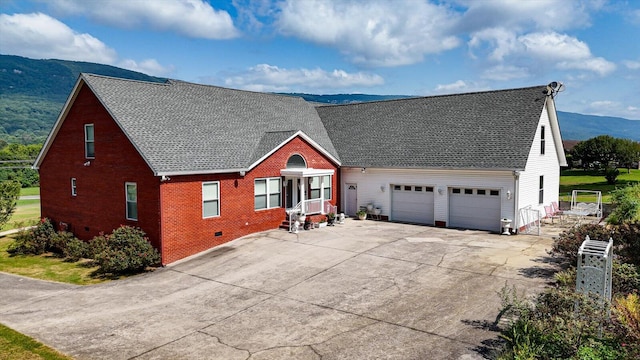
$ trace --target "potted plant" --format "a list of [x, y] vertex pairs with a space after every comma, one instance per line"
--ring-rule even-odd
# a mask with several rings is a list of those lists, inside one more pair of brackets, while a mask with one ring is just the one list
[[327, 223], [327, 219], [323, 217], [319, 221], [319, 228], [322, 228], [327, 226], [328, 225]]
[[327, 214], [328, 226], [334, 226], [335, 220], [335, 213], [331, 212]]
[[356, 214], [359, 220], [365, 220], [367, 216], [367, 212], [364, 210], [362, 209], [358, 211], [357, 212]]

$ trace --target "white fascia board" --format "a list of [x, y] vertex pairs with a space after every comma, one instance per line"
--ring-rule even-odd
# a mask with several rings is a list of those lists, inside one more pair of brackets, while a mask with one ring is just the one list
[[303, 178], [306, 177], [323, 176], [330, 175], [334, 175], [335, 171], [332, 169], [325, 169], [303, 168], [281, 169], [280, 172], [281, 176], [287, 176]]
[[67, 99], [54, 125], [45, 142], [32, 167], [32, 168], [38, 170], [43, 160], [51, 146], [60, 128], [70, 109], [71, 104], [74, 102], [79, 92], [84, 81], [82, 77], [83, 76], [79, 76], [73, 89], [71, 93]]
[[568, 166], [566, 159], [562, 142], [561, 133], [559, 127], [559, 123], [555, 106], [555, 102], [552, 96], [547, 96], [546, 106], [551, 127], [554, 143], [560, 166]]
[[319, 151], [337, 165], [340, 167], [341, 163], [327, 151], [322, 147], [314, 141], [307, 135], [303, 131], [298, 131], [270, 151], [262, 157], [248, 167], [248, 170], [251, 170], [289, 142], [294, 138], [299, 136], [311, 144], [312, 147]]

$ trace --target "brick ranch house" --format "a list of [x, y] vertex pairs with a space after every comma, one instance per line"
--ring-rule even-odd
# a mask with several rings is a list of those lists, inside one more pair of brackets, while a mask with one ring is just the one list
[[431, 225], [500, 231], [500, 218], [512, 218], [516, 229], [526, 224], [518, 217], [520, 208], [540, 208], [558, 199], [559, 168], [566, 165], [551, 88], [546, 86], [335, 106], [314, 106], [300, 98], [222, 88], [171, 80], [161, 84], [81, 74], [34, 165], [40, 172], [42, 216], [50, 219], [57, 227], [71, 230], [78, 238], [87, 240], [125, 224], [142, 228], [161, 255], [164, 265], [251, 233], [277, 228], [287, 217], [287, 210], [294, 209], [317, 217], [333, 208], [352, 216], [360, 208], [369, 204], [380, 209], [382, 219]]

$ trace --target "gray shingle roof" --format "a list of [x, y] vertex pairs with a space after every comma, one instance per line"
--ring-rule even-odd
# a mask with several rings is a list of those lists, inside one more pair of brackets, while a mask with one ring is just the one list
[[338, 152], [343, 166], [395, 168], [452, 168], [475, 169], [524, 169], [545, 102], [544, 85], [528, 88], [449, 95], [343, 105], [319, 106], [317, 110]]
[[337, 153], [314, 107], [301, 98], [237, 90], [170, 80], [166, 83], [154, 83], [119, 79], [82, 73], [82, 78], [105, 106], [156, 174], [187, 173], [201, 173], [245, 169], [297, 131], [304, 132], [334, 158], [338, 159]]

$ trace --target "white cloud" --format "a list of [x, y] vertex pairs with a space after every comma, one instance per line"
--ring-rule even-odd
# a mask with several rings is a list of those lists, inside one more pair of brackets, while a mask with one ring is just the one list
[[412, 64], [422, 61], [425, 54], [436, 54], [457, 47], [461, 41], [450, 33], [458, 15], [444, 6], [439, 6], [423, 1], [409, 0], [399, 1], [355, 1], [289, 0], [281, 3], [275, 24], [282, 34], [293, 36], [316, 43], [337, 48], [353, 62], [369, 66], [394, 66]]
[[384, 84], [384, 79], [378, 75], [361, 72], [353, 73], [349, 73], [343, 70], [326, 71], [318, 68], [314, 69], [288, 69], [266, 64], [259, 64], [245, 72], [228, 77], [224, 81], [224, 85], [231, 87], [255, 91], [301, 91], [301, 89], [339, 89], [355, 87], [369, 87]]
[[622, 62], [627, 68], [632, 70], [636, 70], [640, 69], [640, 61], [626, 60]]
[[128, 1], [116, 0], [89, 1], [85, 0], [55, 0], [48, 3], [54, 10], [63, 14], [86, 15], [95, 20], [111, 25], [128, 28], [148, 25], [156, 29], [172, 31], [194, 38], [219, 39], [229, 39], [241, 35], [234, 25], [230, 15], [225, 11], [215, 9], [207, 2], [199, 0]]
[[637, 106], [625, 105], [619, 101], [605, 100], [597, 100], [599, 101], [594, 101], [588, 104], [586, 110], [585, 108], [585, 113], [604, 116], [614, 116], [623, 117], [623, 118], [640, 120], [640, 110]]
[[478, 31], [488, 28], [502, 27], [512, 29], [534, 28], [540, 30], [562, 30], [589, 26], [591, 22], [591, 12], [600, 9], [606, 4], [606, 0], [572, 1], [542, 0], [529, 1], [513, 0], [458, 0], [456, 2], [468, 8], [460, 22], [460, 27], [470, 32]]
[[510, 65], [501, 64], [485, 69], [481, 76], [483, 79], [499, 81], [506, 81], [515, 79], [524, 78], [531, 76], [527, 68]]
[[162, 76], [168, 75], [174, 70], [172, 66], [166, 67], [161, 65], [154, 59], [147, 59], [139, 62], [129, 59], [119, 60], [117, 52], [98, 39], [89, 34], [76, 32], [60, 21], [42, 13], [33, 13], [31, 14], [16, 14], [12, 15], [0, 14], [0, 31], [3, 35], [0, 39], [0, 47], [3, 53], [39, 59], [46, 59], [50, 58], [77, 61], [83, 61], [114, 65], [151, 75]]
[[0, 14], [0, 32], [4, 35], [0, 36], [0, 47], [5, 54], [11, 54], [34, 58], [55, 58], [68, 60], [85, 61], [110, 64], [116, 60], [117, 56], [115, 51], [96, 38], [89, 34], [76, 32], [63, 23], [47, 15], [40, 13], [33, 13], [29, 14], [16, 14], [12, 15]]
[[601, 57], [594, 57], [587, 44], [571, 36], [554, 32], [534, 32], [519, 36], [516, 36], [515, 32], [502, 28], [497, 29], [486, 29], [472, 34], [469, 44], [471, 52], [476, 49], [490, 51], [487, 59], [495, 63], [509, 63], [511, 67], [522, 68], [539, 68], [550, 67], [565, 70], [580, 70], [592, 72], [604, 77], [617, 69], [615, 64]]
[[127, 69], [143, 73], [154, 76], [165, 76], [171, 74], [174, 70], [174, 66], [169, 66], [167, 67], [163, 66], [154, 59], [148, 59], [138, 62], [134, 60], [130, 59], [126, 59], [119, 62], [117, 66]]
[[466, 82], [462, 80], [458, 80], [454, 82], [449, 84], [438, 84], [435, 89], [433, 93], [440, 94], [463, 93], [468, 92], [483, 91], [488, 90], [488, 88], [480, 85], [473, 82]]

